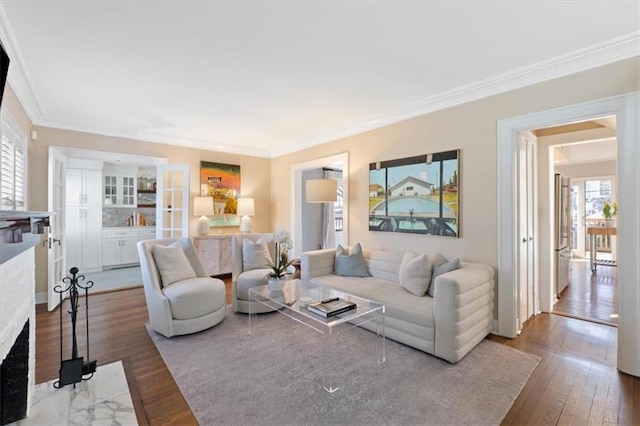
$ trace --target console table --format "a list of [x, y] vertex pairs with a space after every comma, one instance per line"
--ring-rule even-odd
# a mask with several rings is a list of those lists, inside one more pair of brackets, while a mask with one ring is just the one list
[[600, 260], [596, 259], [596, 239], [598, 235], [609, 236], [617, 236], [617, 228], [613, 227], [590, 227], [586, 229], [590, 239], [590, 266], [592, 273], [596, 273], [598, 264], [599, 265], [616, 267], [618, 263], [614, 260]]
[[233, 234], [219, 234], [221, 235], [191, 236], [195, 247], [201, 259], [208, 275], [213, 276], [225, 274], [230, 274], [232, 271], [232, 244]]

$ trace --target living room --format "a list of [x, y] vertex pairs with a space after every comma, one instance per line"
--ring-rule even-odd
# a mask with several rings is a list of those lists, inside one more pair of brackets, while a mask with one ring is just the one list
[[[632, 21], [624, 34], [633, 32], [633, 36], [623, 38], [620, 33], [612, 32], [604, 42], [614, 39], [600, 56], [596, 47], [588, 51], [592, 60], [581, 65], [582, 53], [571, 56], [571, 66], [556, 63], [555, 73], [543, 74], [540, 62], [516, 75], [504, 75], [471, 89], [447, 92], [447, 96], [429, 98], [401, 114], [379, 117], [381, 124], [361, 124], [356, 132], [338, 132], [346, 126], [334, 126], [334, 136], [320, 144], [282, 145], [268, 153], [255, 148], [226, 149], [217, 142], [208, 146], [193, 143], [180, 146], [168, 143], [162, 139], [137, 138], [135, 134], [144, 130], [98, 133], [95, 126], [61, 128], [52, 124], [51, 117], [38, 113], [23, 86], [11, 72], [2, 102], [2, 111], [10, 113], [24, 135], [37, 134], [37, 139], [28, 138], [28, 210], [48, 211], [49, 183], [44, 170], [48, 169], [49, 147], [78, 148], [164, 158], [170, 163], [189, 164], [191, 199], [198, 194], [200, 162], [205, 161], [240, 165], [242, 172], [242, 193], [255, 199], [255, 214], [252, 218], [252, 232], [272, 232], [281, 228], [295, 232], [295, 205], [298, 195], [290, 190], [296, 187], [294, 170], [301, 165], [340, 155], [348, 157], [348, 174], [345, 178], [346, 245], [359, 242], [365, 247], [400, 252], [410, 249], [420, 253], [435, 245], [442, 255], [490, 265], [497, 270], [495, 334], [515, 339], [518, 332], [508, 310], [509, 293], [501, 293], [514, 282], [505, 261], [504, 211], [514, 208], [500, 189], [510, 181], [510, 169], [505, 169], [500, 156], [505, 154], [498, 123], [549, 111], [560, 116], [563, 110], [578, 105], [571, 119], [577, 122], [587, 118], [579, 109], [586, 104], [637, 93], [625, 103], [632, 104], [640, 88], [637, 45], [638, 33]], [[371, 232], [368, 228], [369, 206], [368, 202], [369, 164], [381, 161], [452, 150], [461, 151], [460, 239], [397, 233]], [[618, 166], [621, 198], [619, 214], [627, 233], [620, 241], [618, 276], [622, 303], [618, 331], [618, 369], [635, 376], [640, 375], [640, 360], [637, 305], [640, 299], [640, 273], [635, 266], [640, 235], [637, 198], [640, 190], [635, 167], [638, 163], [638, 149], [633, 143], [637, 138], [637, 118], [630, 118], [637, 105], [619, 109], [618, 152], [625, 152]], [[48, 284], [47, 248], [35, 246], [36, 293], [46, 293]], [[9, 22], [17, 33], [18, 20], [11, 22], [13, 5], [6, 3], [2, 19]], [[20, 45], [20, 39], [7, 42], [6, 33], [1, 33], [3, 44]], [[197, 217], [190, 220], [191, 233], [195, 234]], [[632, 53], [616, 51], [630, 45]], [[467, 65], [460, 65], [454, 69], [461, 73]], [[32, 100], [43, 96], [36, 91]], [[27, 68], [31, 74], [39, 70]]]

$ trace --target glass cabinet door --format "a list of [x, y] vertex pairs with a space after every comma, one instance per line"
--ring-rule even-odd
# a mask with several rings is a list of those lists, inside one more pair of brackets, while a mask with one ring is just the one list
[[117, 180], [116, 176], [104, 176], [104, 205], [117, 205]]
[[122, 205], [127, 206], [136, 206], [135, 193], [135, 178], [128, 176], [122, 176], [122, 192], [123, 194]]

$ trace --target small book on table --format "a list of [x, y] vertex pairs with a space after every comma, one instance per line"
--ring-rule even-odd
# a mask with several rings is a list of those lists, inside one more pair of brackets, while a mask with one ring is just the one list
[[355, 303], [336, 297], [308, 304], [307, 307], [308, 310], [314, 313], [324, 317], [331, 317], [351, 310], [356, 309], [357, 305]]

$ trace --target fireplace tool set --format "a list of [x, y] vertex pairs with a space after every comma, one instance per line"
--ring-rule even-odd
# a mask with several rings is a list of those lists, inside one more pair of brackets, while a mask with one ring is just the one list
[[[92, 378], [96, 370], [97, 360], [90, 361], [89, 348], [89, 322], [88, 299], [88, 289], [93, 286], [93, 281], [84, 282], [86, 279], [84, 275], [77, 275], [79, 269], [73, 266], [69, 271], [72, 277], [66, 277], [61, 280], [66, 286], [64, 289], [62, 285], [56, 285], [53, 290], [60, 295], [60, 360], [61, 364], [59, 372], [59, 380], [54, 383], [54, 388], [60, 388], [69, 384], [75, 384], [83, 380], [88, 380]], [[78, 356], [78, 347], [76, 331], [77, 319], [79, 300], [79, 293], [78, 289], [84, 290], [85, 308], [86, 350], [86, 361], [81, 357]], [[67, 291], [69, 295], [70, 309], [67, 313], [71, 315], [72, 349], [71, 358], [63, 361], [63, 315], [62, 310], [63, 296]]]

